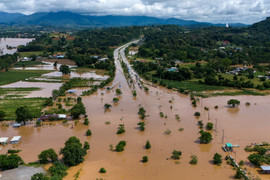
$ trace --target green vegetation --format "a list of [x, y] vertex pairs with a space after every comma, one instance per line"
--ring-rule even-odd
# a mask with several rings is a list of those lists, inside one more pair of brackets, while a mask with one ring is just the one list
[[125, 132], [124, 124], [119, 124], [119, 125], [118, 129], [117, 134], [121, 134]]
[[213, 128], [213, 123], [210, 122], [206, 124], [206, 129], [208, 130], [212, 130]]
[[109, 104], [108, 103], [104, 104], [105, 111], [106, 110], [107, 110], [111, 108], [112, 106]]
[[19, 165], [24, 164], [24, 163], [20, 156], [16, 155], [17, 154], [13, 154], [7, 155], [1, 154], [0, 157], [0, 169], [5, 170], [17, 168]]
[[205, 144], [207, 144], [211, 142], [213, 138], [212, 137], [211, 133], [203, 131], [202, 129], [200, 132], [201, 136], [199, 137], [200, 143]]
[[148, 157], [147, 156], [143, 156], [142, 159], [143, 164], [144, 163], [148, 162]]
[[85, 117], [83, 125], [84, 124], [85, 125], [89, 125], [89, 121], [87, 117], [86, 119]]
[[120, 141], [116, 146], [115, 150], [116, 152], [120, 152], [124, 151], [124, 147], [126, 146], [126, 141]]
[[68, 167], [60, 162], [59, 161], [55, 161], [57, 162], [54, 162], [53, 166], [50, 167], [48, 171], [50, 173], [51, 177], [51, 179], [60, 179], [60, 180], [68, 174], [66, 171], [67, 171]]
[[116, 89], [116, 95], [118, 96], [122, 94], [122, 91], [120, 89]]
[[195, 112], [194, 115], [196, 117], [200, 117], [200, 112]]
[[38, 70], [40, 71], [34, 70], [10, 70], [6, 72], [1, 72], [0, 70], [0, 85], [3, 85], [13, 83], [15, 82], [24, 80], [31, 77], [39, 77], [43, 74], [51, 72], [52, 71], [44, 70]]
[[41, 164], [46, 164], [50, 162], [54, 162], [58, 160], [58, 156], [55, 151], [55, 150], [50, 148], [50, 149], [45, 150], [43, 151], [38, 155], [39, 161]]
[[65, 65], [61, 65], [59, 69], [61, 73], [62, 72], [64, 74], [70, 74], [70, 70], [69, 66]]
[[172, 153], [172, 154], [171, 158], [175, 160], [181, 159], [180, 158], [180, 157], [182, 154], [182, 152], [180, 151], [174, 150]]
[[142, 107], [140, 107], [139, 110], [138, 114], [139, 114], [140, 119], [144, 120], [146, 116], [146, 114], [145, 116], [146, 110]]
[[202, 129], [203, 129], [204, 124], [203, 123], [201, 119], [200, 121], [198, 121], [199, 128]]
[[76, 104], [72, 107], [70, 111], [72, 116], [75, 118], [80, 118], [78, 117], [82, 114], [86, 114], [86, 111], [83, 103], [78, 103]]
[[214, 164], [219, 165], [222, 163], [222, 156], [220, 154], [216, 153], [215, 152], [213, 159]]
[[246, 151], [251, 152], [256, 152], [251, 154], [248, 157], [249, 161], [256, 166], [258, 166], [258, 167], [263, 164], [265, 163], [266, 164], [270, 164], [270, 156], [268, 153], [267, 155], [268, 147], [269, 146], [259, 146], [257, 145], [252, 148], [245, 148]]
[[145, 147], [145, 149], [150, 149], [151, 147], [151, 145], [149, 141], [147, 140]]
[[61, 149], [60, 155], [61, 153], [63, 156], [63, 161], [65, 165], [70, 166], [75, 166], [83, 162], [84, 160], [84, 158], [83, 158], [86, 154], [86, 150], [83, 148], [81, 143], [79, 139], [74, 136], [72, 137], [70, 137], [65, 143], [65, 147]]
[[236, 99], [230, 99], [227, 103], [228, 105], [232, 105], [232, 107], [238, 106], [240, 103], [240, 101]]
[[163, 133], [166, 135], [170, 135], [171, 134], [171, 130], [169, 129], [168, 129]]
[[13, 149], [9, 149], [7, 153], [10, 154], [18, 153], [22, 151], [18, 149], [17, 150]]
[[144, 131], [145, 129], [145, 122], [140, 122], [136, 125], [139, 125], [139, 129], [140, 131]]
[[30, 112], [28, 107], [26, 106], [20, 106], [22, 107], [18, 107], [15, 112], [16, 116], [16, 122], [20, 123], [24, 123], [25, 126], [26, 122], [27, 121], [32, 120], [32, 116]]
[[113, 98], [113, 102], [115, 103], [119, 102], [119, 99], [117, 98]]
[[92, 134], [91, 130], [89, 128], [86, 132], [86, 136], [91, 136]]
[[191, 158], [190, 162], [189, 163], [193, 165], [196, 165], [198, 163], [198, 159], [196, 155], [192, 155]]
[[0, 121], [3, 121], [5, 119], [6, 115], [6, 113], [5, 112], [0, 110]]
[[107, 172], [105, 168], [101, 167], [103, 168], [100, 168], [99, 173], [106, 173]]
[[46, 175], [42, 173], [38, 173], [34, 174], [31, 178], [31, 180], [50, 180], [49, 176]]

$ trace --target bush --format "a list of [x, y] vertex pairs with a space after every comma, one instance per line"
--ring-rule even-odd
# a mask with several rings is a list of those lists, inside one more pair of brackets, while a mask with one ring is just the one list
[[232, 105], [232, 107], [238, 106], [240, 103], [240, 101], [236, 99], [230, 99], [227, 103], [228, 105]]
[[22, 151], [18, 149], [17, 150], [13, 149], [9, 149], [7, 153], [10, 154], [18, 153]]
[[200, 112], [196, 112], [195, 111], [194, 116], [199, 117], [200, 116]]
[[104, 106], [105, 110], [110, 109], [112, 106], [109, 104], [108, 103], [104, 104]]
[[44, 102], [44, 106], [53, 106], [53, 101], [52, 97], [49, 98], [45, 100], [47, 101]]
[[31, 178], [31, 180], [50, 180], [50, 178], [44, 174], [42, 173], [38, 173], [34, 174]]
[[50, 149], [45, 150], [41, 152], [38, 156], [39, 160], [40, 163], [45, 164], [49, 162], [54, 162], [58, 160], [58, 156], [55, 151], [55, 150], [50, 148]]
[[222, 156], [220, 154], [216, 153], [215, 152], [213, 159], [214, 164], [220, 165], [222, 162]]
[[213, 128], [213, 123], [210, 122], [206, 124], [207, 131], [208, 130], [212, 130]]
[[115, 151], [120, 152], [124, 151], [124, 147], [126, 146], [126, 142], [124, 141], [120, 141], [116, 146], [116, 147]]
[[58, 161], [56, 161], [48, 170], [52, 177], [51, 179], [53, 179], [53, 177], [57, 179], [61, 179], [67, 175], [68, 173], [66, 172], [68, 168], [67, 166]]
[[0, 110], [0, 121], [3, 121], [5, 119], [6, 115], [6, 113], [5, 112]]
[[86, 136], [91, 136], [92, 134], [91, 130], [89, 128], [86, 132]]
[[251, 105], [250, 102], [246, 102], [245, 104], [246, 106], [250, 106]]
[[198, 159], [196, 155], [192, 155], [191, 158], [191, 159], [189, 163], [193, 165], [197, 164], [198, 160]]
[[89, 121], [86, 117], [84, 120], [84, 125], [89, 125]]
[[85, 142], [84, 145], [84, 147], [83, 147], [86, 151], [90, 149], [90, 144], [87, 142]]
[[85, 114], [86, 112], [84, 105], [82, 103], [78, 103], [74, 105], [70, 111], [72, 116], [75, 118], [80, 118], [78, 117], [82, 114]]
[[183, 154], [182, 153], [181, 151], [174, 150], [172, 153], [172, 154], [171, 158], [176, 160], [179, 159], [181, 158], [179, 157]]
[[0, 157], [0, 169], [5, 170], [17, 168], [19, 165], [24, 164], [23, 159], [22, 161], [21, 157], [16, 154], [7, 155], [1, 154]]
[[171, 130], [167, 129], [164, 133], [166, 135], [170, 135], [171, 134]]
[[106, 169], [102, 167], [101, 169], [100, 167], [99, 173], [106, 173]]
[[202, 129], [203, 129], [203, 125], [204, 125], [201, 119], [200, 121], [198, 121], [199, 128]]
[[136, 125], [140, 125], [139, 126], [140, 131], [144, 131], [145, 129], [144, 125], [145, 127], [145, 123], [144, 122], [140, 122]]
[[121, 134], [125, 132], [124, 125], [125, 124], [119, 124], [119, 125], [118, 129], [117, 134]]
[[218, 105], [217, 105], [213, 108], [218, 109]]
[[119, 99], [117, 98], [113, 98], [113, 102], [115, 103], [119, 102]]
[[148, 162], [148, 157], [147, 156], [143, 156], [142, 159], [142, 161], [143, 163]]
[[147, 140], [145, 147], [146, 149], [150, 149], [151, 147], [151, 145], [149, 141]]

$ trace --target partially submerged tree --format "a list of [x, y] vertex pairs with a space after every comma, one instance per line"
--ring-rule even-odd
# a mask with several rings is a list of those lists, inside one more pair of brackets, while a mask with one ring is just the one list
[[240, 103], [240, 101], [236, 99], [230, 99], [227, 103], [227, 104], [232, 106], [233, 107], [238, 106]]
[[213, 159], [214, 164], [220, 165], [222, 162], [222, 156], [220, 154], [216, 153], [215, 152]]
[[200, 135], [199, 139], [202, 144], [207, 144], [211, 142], [213, 138], [212, 137], [211, 133], [201, 130], [200, 132], [201, 136]]
[[0, 121], [3, 121], [5, 119], [6, 115], [6, 113], [4, 111], [0, 110]]
[[78, 103], [74, 105], [70, 111], [72, 116], [75, 118], [80, 118], [78, 117], [82, 114], [86, 114], [86, 111], [83, 103]]
[[70, 74], [70, 70], [69, 66], [65, 65], [61, 65], [59, 70], [64, 74]]
[[64, 155], [63, 156], [63, 162], [68, 166], [75, 166], [79, 164], [84, 161], [84, 158], [83, 158], [86, 154], [86, 150], [83, 148], [81, 143], [79, 139], [74, 136], [72, 137], [70, 137], [65, 143], [65, 147], [61, 149], [60, 154]]

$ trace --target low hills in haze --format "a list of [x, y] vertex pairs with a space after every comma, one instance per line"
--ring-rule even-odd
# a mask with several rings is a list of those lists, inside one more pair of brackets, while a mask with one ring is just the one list
[[[85, 26], [100, 27], [117, 26], [152, 25], [165, 25], [170, 24], [182, 26], [196, 26], [200, 27], [211, 26], [225, 26], [225, 24], [213, 24], [205, 22], [200, 22], [188, 20], [184, 20], [175, 18], [164, 19], [152, 17], [144, 16], [115, 16], [113, 15], [103, 16], [83, 15], [75, 13], [69, 12], [43, 12], [35, 13], [30, 15], [26, 15], [17, 13], [10, 13], [0, 12], [0, 24], [9, 24], [14, 25], [12, 24], [33, 25], [42, 25], [65, 26]], [[233, 26], [247, 26], [244, 24], [237, 23], [239, 24], [230, 24]]]

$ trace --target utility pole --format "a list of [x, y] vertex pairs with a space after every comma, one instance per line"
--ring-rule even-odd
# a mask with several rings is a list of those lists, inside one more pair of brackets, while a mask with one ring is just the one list
[[222, 144], [224, 144], [224, 130], [223, 128], [223, 133], [222, 140]]

